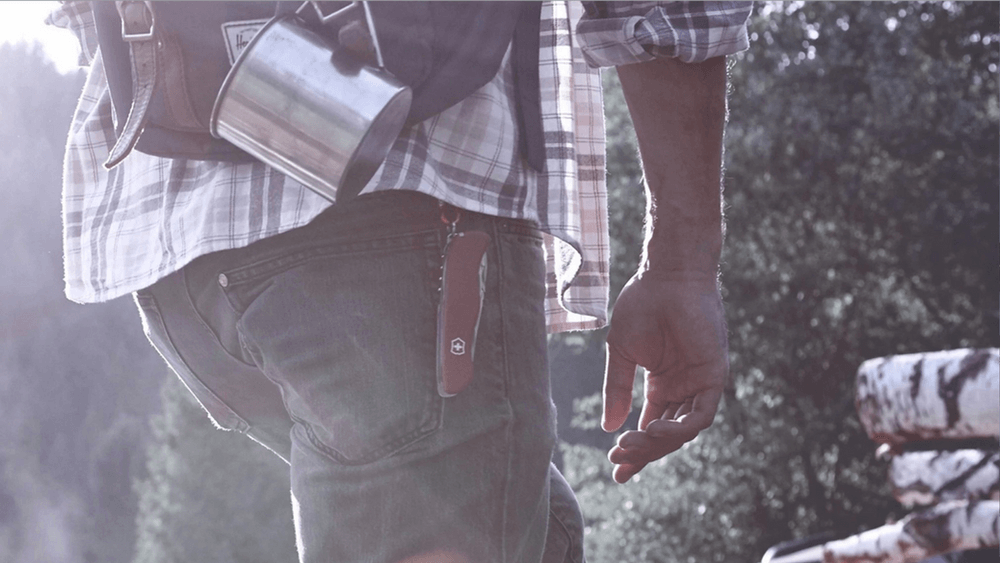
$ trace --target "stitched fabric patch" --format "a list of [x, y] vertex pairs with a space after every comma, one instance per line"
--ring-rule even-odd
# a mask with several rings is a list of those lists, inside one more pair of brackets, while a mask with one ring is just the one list
[[267, 19], [261, 19], [257, 20], [253, 20], [230, 22], [224, 23], [221, 28], [224, 37], [228, 55], [231, 64], [233, 64], [243, 50], [250, 42], [256, 34], [269, 20]]

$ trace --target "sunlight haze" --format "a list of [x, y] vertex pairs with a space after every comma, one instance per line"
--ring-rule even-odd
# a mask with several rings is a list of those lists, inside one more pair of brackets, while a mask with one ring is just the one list
[[80, 47], [70, 31], [45, 25], [45, 18], [50, 12], [58, 7], [58, 1], [0, 1], [0, 43], [35, 42], [41, 44], [46, 54], [60, 72], [65, 73], [75, 71]]

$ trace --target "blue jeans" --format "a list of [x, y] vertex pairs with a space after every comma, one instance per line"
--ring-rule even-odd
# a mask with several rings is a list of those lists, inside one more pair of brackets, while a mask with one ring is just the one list
[[470, 386], [454, 397], [441, 398], [436, 391], [436, 323], [441, 254], [447, 233], [437, 200], [418, 193], [397, 191], [370, 195], [330, 208], [309, 225], [241, 248], [206, 255], [136, 295], [149, 339], [219, 425], [246, 433], [289, 462], [296, 531], [301, 562], [582, 562], [582, 519], [573, 494], [550, 460], [555, 441], [554, 413], [549, 390], [544, 313], [545, 273], [539, 231], [532, 225], [463, 211], [457, 228], [484, 231], [491, 235], [484, 302], [475, 351], [475, 376]]

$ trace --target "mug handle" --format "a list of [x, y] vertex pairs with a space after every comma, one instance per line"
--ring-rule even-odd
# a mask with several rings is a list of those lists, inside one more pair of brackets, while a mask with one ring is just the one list
[[354, 1], [346, 6], [329, 13], [325, 13], [322, 5], [326, 3], [322, 1], [305, 1], [295, 12], [301, 15], [301, 13], [307, 6], [312, 5], [321, 24], [326, 25], [335, 22], [356, 9], [360, 7], [363, 11], [368, 30], [373, 42], [377, 64], [381, 69], [386, 70], [386, 69], [368, 1]]

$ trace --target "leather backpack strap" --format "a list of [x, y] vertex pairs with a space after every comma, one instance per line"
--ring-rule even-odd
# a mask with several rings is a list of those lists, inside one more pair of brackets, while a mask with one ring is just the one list
[[517, 96], [517, 115], [520, 132], [519, 140], [521, 153], [530, 167], [539, 172], [543, 172], [545, 168], [545, 147], [541, 113], [539, 63], [541, 2], [525, 2], [514, 31], [512, 46], [513, 77]]
[[122, 131], [104, 164], [105, 168], [110, 169], [120, 163], [133, 149], [146, 123], [148, 116], [147, 111], [152, 100], [158, 73], [158, 43], [156, 35], [155, 15], [152, 2], [128, 0], [115, 2], [122, 22], [122, 40], [129, 44], [132, 73], [133, 94], [131, 106]]

